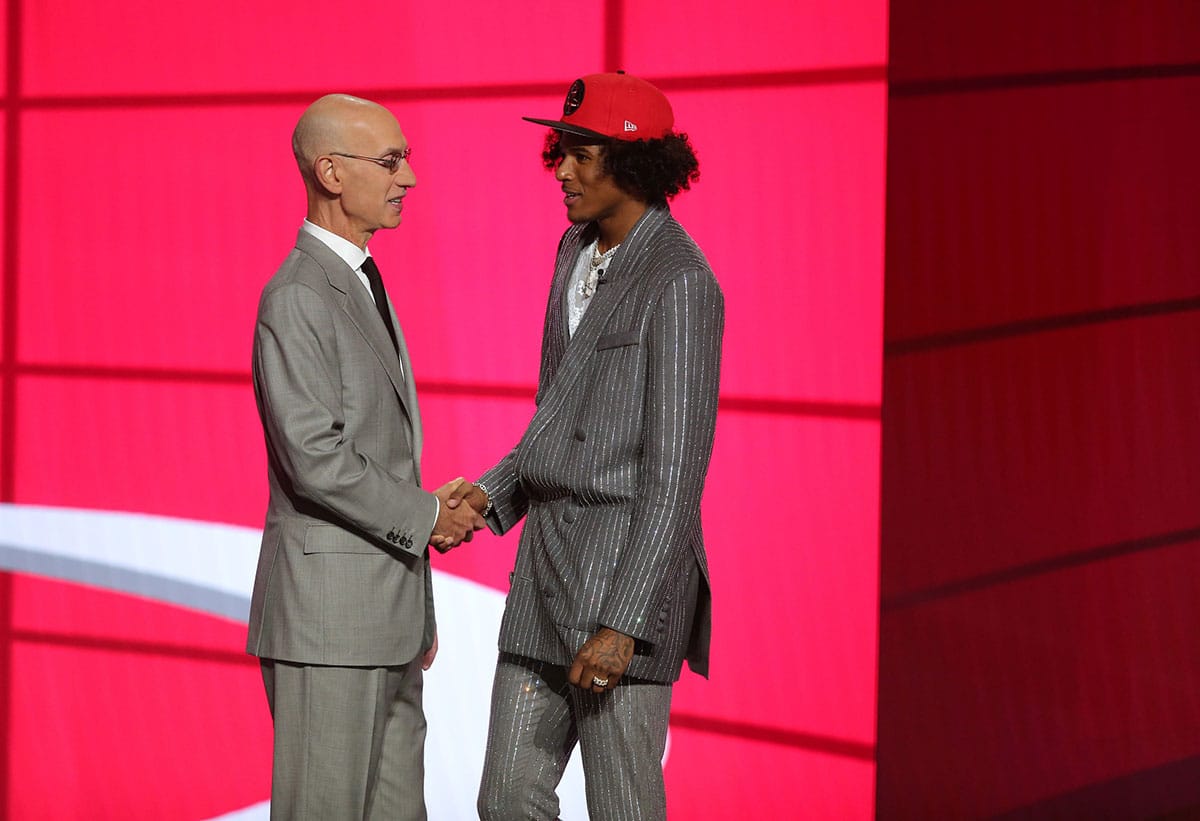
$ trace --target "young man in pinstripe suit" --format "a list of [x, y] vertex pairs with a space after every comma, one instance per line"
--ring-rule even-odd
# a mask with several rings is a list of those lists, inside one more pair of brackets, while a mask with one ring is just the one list
[[516, 448], [472, 485], [463, 484], [446, 505], [471, 504], [498, 535], [525, 519], [501, 630], [486, 758], [478, 806], [482, 819], [554, 819], [560, 809], [555, 789], [575, 745], [580, 745], [591, 821], [665, 818], [662, 770], [671, 692], [686, 657], [692, 671], [707, 676], [711, 612], [707, 564], [701, 531], [700, 502], [714, 435], [724, 319], [723, 295], [702, 252], [668, 211], [667, 202], [698, 177], [698, 165], [686, 134], [675, 133], [672, 108], [662, 92], [646, 82], [619, 72], [586, 76], [571, 84], [560, 120], [525, 119], [550, 127], [543, 158], [561, 185], [570, 226], [560, 242], [545, 321], [536, 413]]

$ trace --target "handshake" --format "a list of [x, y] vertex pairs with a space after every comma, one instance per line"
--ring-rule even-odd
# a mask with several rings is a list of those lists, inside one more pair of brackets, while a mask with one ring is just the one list
[[488, 506], [488, 496], [477, 486], [459, 477], [434, 491], [439, 501], [438, 515], [430, 539], [430, 545], [444, 553], [466, 541], [471, 541], [474, 532], [486, 526], [481, 514]]

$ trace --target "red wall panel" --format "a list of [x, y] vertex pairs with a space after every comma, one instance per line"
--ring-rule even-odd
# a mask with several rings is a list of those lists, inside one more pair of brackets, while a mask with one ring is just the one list
[[1197, 413], [1200, 391], [1194, 360], [1200, 341], [1200, 255], [1192, 193], [1200, 177], [1196, 156], [1197, 22], [1191, 3], [952, 5], [936, 1], [892, 4], [881, 522], [881, 589], [877, 809], [880, 819], [991, 818], [1193, 817], [1199, 809], [1200, 656], [1190, 635], [1199, 615], [1193, 575], [1200, 535]]
[[664, 0], [652, 3], [622, 3], [626, 35], [622, 44], [627, 70], [649, 76], [716, 75], [847, 67], [882, 66], [887, 59], [887, 3], [883, 0], [810, 0], [801, 4], [785, 0], [765, 0], [754, 5], [752, 14], [747, 6], [730, 3], [698, 4], [684, 0]]
[[907, 159], [890, 170], [889, 256], [903, 267], [904, 286], [889, 293], [888, 342], [958, 330], [1195, 296], [1200, 277], [1200, 249], [1184, 216], [1194, 209], [1194, 192], [1200, 188], [1200, 160], [1193, 148], [1200, 140], [1200, 118], [1181, 116], [1200, 93], [1200, 80], [1194, 77], [905, 98], [894, 100], [888, 150]]
[[1110, 69], [1114, 67], [1149, 66], [1194, 63], [1200, 56], [1200, 7], [1189, 0], [1147, 0], [1096, 3], [1089, 0], [1060, 0], [1050, 4], [1035, 0], [1010, 0], [1004, 3], [965, 3], [954, 0], [893, 0], [890, 24], [891, 64], [888, 69], [893, 83], [927, 79], [937, 81], [962, 77], [997, 75], [1025, 75], [1057, 71]]
[[979, 344], [895, 357], [888, 364], [888, 414], [895, 410], [897, 425], [885, 425], [883, 474], [886, 497], [882, 522], [886, 543], [896, 551], [883, 576], [883, 598], [902, 597], [933, 587], [1103, 546], [1196, 527], [1196, 457], [1200, 455], [1200, 429], [1189, 412], [1200, 396], [1200, 373], [1192, 366], [1200, 343], [1200, 321], [1186, 313], [1018, 337], [1001, 343]]
[[238, 385], [24, 376], [17, 383], [16, 417], [20, 439], [13, 458], [19, 480], [15, 499], [18, 503], [140, 512], [261, 527], [267, 492], [261, 481], [267, 466], [250, 384]]
[[511, 7], [468, 0], [397, 4], [371, 0], [335, 10], [279, 0], [251, 3], [223, 0], [201, 4], [163, 4], [148, 2], [114, 5], [76, 0], [57, 0], [53, 3], [23, 3], [24, 92], [31, 95], [78, 96], [254, 92], [268, 96], [295, 90], [319, 93], [332, 89], [481, 85], [518, 82], [560, 83], [569, 66], [597, 66], [601, 59], [602, 6], [576, 6], [559, 0], [541, 3], [534, 14], [515, 13]]

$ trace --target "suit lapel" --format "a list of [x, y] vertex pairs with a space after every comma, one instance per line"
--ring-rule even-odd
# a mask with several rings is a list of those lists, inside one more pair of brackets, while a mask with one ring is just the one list
[[[628, 290], [637, 282], [642, 259], [648, 250], [649, 241], [670, 214], [666, 209], [650, 208], [642, 217], [623, 241], [606, 274], [604, 285], [598, 289], [573, 336], [566, 342], [565, 301], [565, 285], [577, 258], [583, 232], [576, 235], [574, 242], [564, 242], [556, 267], [555, 287], [560, 293], [551, 295], [550, 310], [558, 316], [556, 322], [561, 328], [562, 349], [554, 361], [549, 360], [555, 350], [553, 342], [547, 344], [542, 367], [543, 374], [550, 378], [540, 386], [537, 416], [543, 416], [542, 425], [530, 425], [531, 432], [544, 426], [567, 395], [592, 358], [599, 338], [609, 319]], [[553, 325], [548, 318], [547, 331]]]
[[548, 302], [545, 326], [543, 332], [543, 352], [539, 378], [538, 394], [536, 401], [540, 402], [543, 393], [553, 381], [558, 367], [566, 351], [570, 338], [568, 330], [566, 300], [568, 286], [578, 258], [579, 249], [584, 243], [587, 226], [572, 226], [564, 236], [558, 251]]
[[[403, 367], [403, 373], [406, 377], [403, 389], [398, 388], [402, 403], [410, 419], [412, 434], [412, 446], [415, 476], [418, 486], [421, 482], [420, 471], [423, 436], [414, 377], [405, 338], [394, 307], [389, 296], [389, 308], [399, 347], [399, 360]], [[381, 328], [381, 332], [386, 338], [386, 330]], [[386, 342], [390, 349], [390, 339]]]
[[[305, 232], [300, 231], [296, 247], [317, 261], [325, 272], [328, 283], [338, 294], [337, 303], [361, 334], [380, 362], [400, 399], [403, 409], [413, 423], [414, 439], [419, 435], [419, 423], [417, 419], [415, 398], [401, 373], [400, 362], [370, 296], [353, 271], [341, 258], [321, 242]], [[389, 305], [405, 365], [405, 373], [412, 373], [407, 358], [407, 351], [394, 310]], [[414, 441], [414, 456], [417, 449]]]

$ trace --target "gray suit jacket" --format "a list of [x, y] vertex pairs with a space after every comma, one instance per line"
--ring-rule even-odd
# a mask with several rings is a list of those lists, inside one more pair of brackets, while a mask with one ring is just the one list
[[593, 226], [571, 226], [560, 243], [546, 316], [536, 412], [518, 446], [479, 480], [489, 488], [494, 507], [488, 525], [501, 534], [526, 516], [500, 636], [502, 650], [566, 666], [600, 625], [635, 637], [635, 655], [627, 674], [659, 682], [677, 679], [685, 655], [692, 670], [707, 676], [711, 612], [707, 565], [701, 529], [700, 501], [712, 447], [717, 407], [724, 314], [723, 296], [702, 252], [666, 209], [650, 209], [624, 240], [573, 337], [567, 335], [565, 290], [581, 246], [590, 240]]
[[387, 666], [407, 663], [431, 644], [435, 624], [426, 548], [437, 511], [436, 497], [420, 488], [421, 426], [411, 369], [399, 325], [392, 310], [401, 349], [398, 359], [368, 292], [343, 260], [317, 239], [301, 231], [295, 248], [263, 290], [254, 337], [253, 372], [256, 400], [266, 439], [270, 496], [250, 611], [248, 652], [262, 657], [319, 665]]

